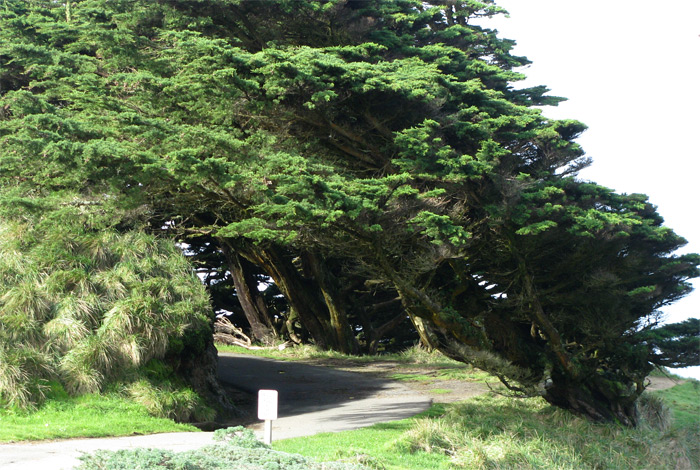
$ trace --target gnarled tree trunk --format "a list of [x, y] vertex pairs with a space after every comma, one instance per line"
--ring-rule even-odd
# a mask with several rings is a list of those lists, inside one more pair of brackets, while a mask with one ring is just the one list
[[322, 294], [329, 313], [330, 321], [330, 326], [333, 336], [334, 349], [347, 354], [355, 354], [359, 353], [359, 344], [350, 324], [348, 320], [348, 316], [345, 306], [347, 302], [340, 293], [336, 280], [322, 260], [317, 255], [307, 252], [303, 259], [313, 274], [314, 278], [318, 285]]
[[265, 303], [261, 297], [254, 279], [246, 269], [245, 265], [246, 261], [237, 253], [232, 248], [225, 240], [220, 240], [220, 246], [226, 258], [227, 262], [235, 287], [237, 296], [246, 318], [250, 324], [252, 340], [266, 342], [278, 336], [273, 325]]

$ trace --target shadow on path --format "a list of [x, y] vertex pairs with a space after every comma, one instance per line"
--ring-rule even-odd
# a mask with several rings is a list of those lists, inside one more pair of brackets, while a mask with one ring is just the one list
[[393, 394], [398, 391], [396, 385], [392, 382], [363, 374], [336, 370], [329, 368], [290, 362], [283, 362], [265, 358], [228, 353], [219, 353], [218, 377], [222, 382], [256, 396], [259, 390], [264, 389], [278, 390], [279, 394], [279, 417], [293, 416], [340, 407], [343, 403], [360, 400], [377, 395]]
[[[338, 432], [410, 417], [426, 409], [430, 403], [430, 399], [410, 390], [401, 384], [373, 376], [296, 363], [282, 362], [256, 357], [220, 353], [218, 374], [221, 380], [256, 396], [259, 389], [277, 389], [280, 397], [279, 418], [273, 422], [273, 440], [307, 436], [323, 432]], [[49, 442], [25, 442], [13, 444], [0, 444], [0, 470], [67, 470], [79, 464], [78, 457], [85, 452], [93, 452], [99, 449], [132, 449], [140, 447], [160, 448], [178, 452], [200, 448], [212, 443], [212, 432], [187, 432], [95, 439], [74, 439]], [[251, 426], [261, 438], [261, 423]]]

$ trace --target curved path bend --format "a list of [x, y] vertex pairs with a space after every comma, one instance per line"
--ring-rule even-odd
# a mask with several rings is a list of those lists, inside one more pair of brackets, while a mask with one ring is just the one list
[[[273, 440], [306, 436], [324, 432], [336, 432], [359, 428], [382, 422], [408, 418], [428, 408], [431, 399], [399, 383], [380, 379], [369, 375], [301, 364], [235, 354], [220, 353], [218, 374], [222, 381], [248, 392], [257, 394], [258, 389], [274, 389], [279, 391], [279, 419], [273, 422]], [[26, 442], [14, 444], [0, 444], [0, 470], [68, 470], [79, 464], [78, 456], [100, 449], [112, 450], [147, 447], [181, 451], [196, 449], [212, 443], [212, 432], [185, 432], [111, 438], [78, 439], [48, 442]], [[261, 438], [262, 423], [252, 427]]]

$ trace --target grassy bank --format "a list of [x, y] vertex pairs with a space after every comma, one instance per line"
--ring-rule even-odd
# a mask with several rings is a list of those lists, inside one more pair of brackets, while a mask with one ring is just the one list
[[[629, 429], [614, 425], [595, 424], [549, 405], [541, 399], [512, 399], [492, 394], [487, 394], [453, 404], [438, 404], [422, 416], [414, 419], [382, 424], [359, 430], [274, 442], [274, 449], [296, 453], [320, 460], [341, 460], [362, 464], [370, 468], [392, 470], [465, 468], [470, 469], [650, 469], [700, 469], [700, 381], [687, 381], [670, 389], [649, 393], [644, 406], [645, 419], [637, 429]], [[296, 360], [340, 367], [362, 366], [375, 361], [392, 362], [397, 366], [386, 375], [396, 380], [422, 382], [434, 380], [466, 380], [483, 381], [489, 379], [485, 374], [437, 354], [415, 349], [402, 353], [372, 357], [348, 358], [336, 353], [317, 351], [312, 348], [294, 348], [286, 350], [262, 350], [253, 353], [277, 359]], [[221, 347], [225, 351], [247, 353], [244, 349]]]
[[389, 470], [410, 469], [543, 469], [548, 470], [579, 469], [700, 469], [700, 388], [698, 382], [688, 382], [675, 388], [655, 393], [670, 405], [675, 419], [670, 423], [649, 419], [635, 430], [613, 425], [594, 424], [548, 405], [540, 399], [517, 400], [491, 394], [476, 397], [457, 404], [434, 406], [427, 415], [415, 419], [379, 425], [355, 431], [287, 440], [274, 443], [276, 449], [324, 460], [344, 459], [364, 464], [372, 468]]
[[66, 397], [50, 398], [40, 409], [33, 411], [11, 410], [0, 410], [0, 442], [12, 442], [28, 440], [63, 439], [68, 438], [122, 436], [163, 432], [198, 431], [194, 426], [176, 423], [169, 419], [153, 417], [144, 406], [116, 394], [90, 394], [77, 397]]

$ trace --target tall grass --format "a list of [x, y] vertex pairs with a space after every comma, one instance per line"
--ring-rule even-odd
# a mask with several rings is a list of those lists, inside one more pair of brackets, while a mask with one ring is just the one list
[[[700, 468], [700, 402], [697, 382], [682, 385], [658, 394], [674, 414], [678, 411], [675, 404], [680, 404], [688, 420], [676, 419], [669, 423], [667, 413], [659, 428], [657, 418], [645, 414], [642, 425], [635, 429], [605, 424], [595, 424], [549, 405], [539, 399], [516, 399], [490, 394], [472, 398], [458, 404], [434, 405], [429, 411], [414, 419], [379, 424], [368, 428], [340, 433], [332, 433], [274, 442], [274, 448], [320, 459], [343, 459], [361, 462], [373, 469], [392, 470], [418, 470], [460, 468], [472, 470], [630, 470], [696, 470]], [[659, 412], [657, 395], [651, 408]]]
[[150, 414], [154, 416], [171, 419], [177, 422], [197, 422], [212, 421], [215, 417], [215, 411], [206, 405], [194, 391], [185, 387], [174, 387], [168, 382], [162, 382], [158, 386], [145, 379], [141, 379], [125, 386], [123, 393], [137, 403], [143, 405]]
[[70, 394], [95, 393], [104, 390], [110, 382], [139, 379], [131, 371], [142, 367], [150, 360], [163, 357], [172, 349], [182, 350], [187, 335], [208, 334], [211, 308], [205, 290], [180, 252], [172, 243], [141, 232], [118, 233], [110, 230], [91, 231], [84, 228], [79, 213], [62, 224], [53, 225], [42, 222], [36, 224], [0, 221], [0, 290], [0, 406], [33, 408], [41, 404], [47, 382], [57, 379]]
[[553, 407], [538, 399], [521, 400], [489, 395], [484, 395], [450, 407], [441, 418], [417, 420], [412, 428], [395, 442], [399, 451], [435, 453], [449, 457], [452, 465], [459, 468], [480, 469], [631, 469], [696, 469], [700, 464], [700, 445], [697, 434], [685, 427], [671, 427], [658, 403], [651, 407], [655, 413], [644, 417], [644, 424], [635, 430], [614, 425], [595, 424]]

